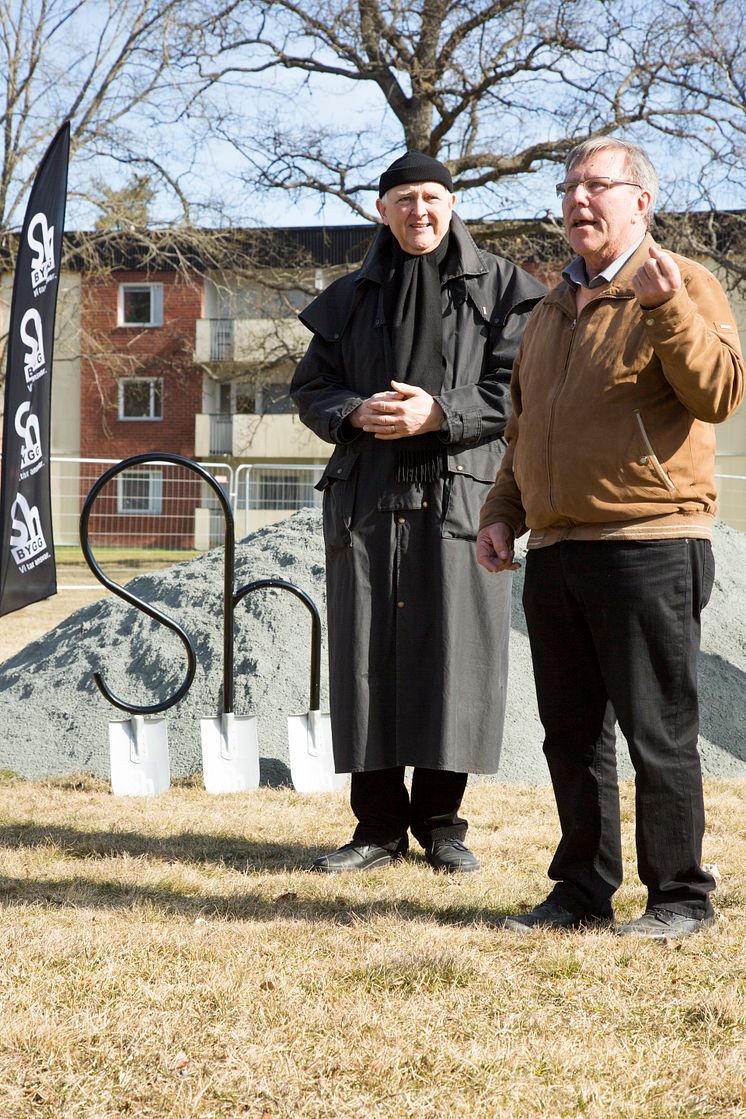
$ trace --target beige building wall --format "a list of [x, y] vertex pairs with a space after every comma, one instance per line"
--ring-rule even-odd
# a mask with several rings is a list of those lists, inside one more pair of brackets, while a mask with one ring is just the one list
[[[80, 326], [80, 276], [76, 273], [63, 273], [60, 279], [55, 327], [55, 342], [52, 385], [52, 401], [50, 438], [52, 457], [76, 458], [80, 456], [80, 353], [81, 349]], [[51, 477], [52, 510], [56, 545], [77, 546], [78, 536], [77, 530], [80, 506], [80, 467], [76, 462], [53, 463]]]
[[[716, 428], [717, 446], [716, 470], [717, 474], [719, 517], [735, 528], [746, 532], [746, 404], [742, 404], [738, 411], [724, 423]], [[735, 293], [731, 291], [729, 297], [739, 330], [742, 350], [746, 355], [746, 292]], [[727, 277], [713, 267], [714, 272], [727, 289]]]
[[80, 452], [80, 278], [78, 274], [63, 273], [60, 281], [55, 329], [55, 342], [52, 391], [51, 455], [77, 456]]
[[[231, 456], [242, 461], [257, 462], [290, 463], [294, 461], [305, 463], [325, 463], [331, 454], [333, 447], [317, 437], [304, 425], [296, 413], [279, 414], [259, 414], [233, 415], [232, 420], [232, 443]], [[198, 414], [195, 418], [195, 455], [204, 460], [210, 457], [210, 415]]]

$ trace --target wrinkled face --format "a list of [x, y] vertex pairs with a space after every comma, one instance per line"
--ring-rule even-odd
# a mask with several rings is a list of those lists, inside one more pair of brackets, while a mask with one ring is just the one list
[[390, 229], [403, 251], [413, 255], [424, 255], [434, 250], [442, 240], [449, 228], [455, 197], [442, 184], [430, 182], [399, 185], [392, 188], [381, 198], [376, 201], [377, 208], [382, 220]]
[[[649, 192], [635, 186], [616, 185], [592, 197], [582, 185], [567, 192], [562, 202], [563, 218], [566, 236], [574, 252], [583, 257], [590, 278], [596, 275], [641, 237], [646, 229], [646, 217], [651, 201]], [[566, 176], [565, 182], [578, 182], [600, 176], [616, 180], [635, 179], [627, 170], [625, 153], [619, 150], [605, 149], [574, 165]]]

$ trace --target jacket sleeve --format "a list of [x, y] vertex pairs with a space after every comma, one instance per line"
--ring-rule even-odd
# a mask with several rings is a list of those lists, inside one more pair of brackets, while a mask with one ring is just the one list
[[663, 373], [679, 401], [697, 420], [715, 424], [724, 421], [738, 406], [743, 398], [745, 370], [735, 320], [721, 285], [707, 269], [693, 262], [677, 257], [685, 278], [682, 286], [669, 301], [656, 308], [640, 310], [648, 337], [661, 364]]
[[505, 434], [507, 445], [496, 480], [488, 493], [481, 511], [479, 525], [480, 529], [488, 525], [500, 522], [510, 525], [516, 538], [526, 532], [525, 515], [519, 488], [514, 477], [513, 464], [515, 444], [520, 432], [520, 421], [522, 410], [520, 384], [520, 351], [513, 367], [510, 388], [512, 410]]
[[[436, 399], [444, 414], [444, 425], [440, 433], [441, 439], [448, 444], [472, 445], [503, 434], [510, 415], [510, 392], [511, 370], [517, 354], [522, 334], [533, 308], [546, 292], [546, 288], [527, 273], [506, 261], [498, 261], [496, 280], [500, 297], [491, 312], [486, 354], [482, 351], [474, 356], [481, 370], [478, 380], [456, 386], [437, 395]], [[477, 306], [477, 310], [486, 315], [487, 308]]]
[[361, 434], [344, 420], [362, 402], [362, 398], [352, 393], [346, 385], [343, 373], [339, 363], [339, 344], [327, 341], [315, 334], [291, 381], [290, 393], [298, 408], [301, 421], [323, 440], [332, 443], [350, 443]]

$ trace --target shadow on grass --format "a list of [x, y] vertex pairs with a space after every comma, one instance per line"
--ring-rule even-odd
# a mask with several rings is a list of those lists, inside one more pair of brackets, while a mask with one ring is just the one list
[[319, 853], [317, 849], [300, 844], [248, 840], [229, 835], [219, 836], [191, 833], [163, 836], [148, 836], [135, 832], [84, 831], [50, 825], [17, 824], [0, 827], [0, 847], [17, 848], [54, 848], [65, 856], [84, 859], [96, 858], [143, 857], [188, 865], [213, 865], [237, 870], [281, 873], [307, 867]]
[[438, 907], [406, 897], [349, 901], [342, 893], [331, 896], [303, 895], [303, 881], [292, 882], [294, 889], [285, 890], [273, 897], [249, 891], [236, 896], [205, 893], [189, 894], [170, 889], [120, 883], [112, 881], [92, 881], [74, 876], [68, 878], [48, 881], [0, 876], [0, 908], [39, 906], [58, 909], [144, 912], [152, 911], [192, 921], [202, 918], [209, 920], [266, 922], [279, 919], [338, 925], [350, 925], [377, 917], [398, 917], [404, 920], [426, 919], [448, 925], [491, 924], [506, 914], [471, 904], [461, 904], [451, 895], [451, 903]]

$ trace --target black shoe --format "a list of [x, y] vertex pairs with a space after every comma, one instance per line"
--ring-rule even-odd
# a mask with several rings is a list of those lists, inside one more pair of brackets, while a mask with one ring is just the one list
[[701, 932], [715, 925], [716, 919], [714, 914], [699, 918], [694, 918], [658, 907], [651, 907], [640, 917], [630, 922], [617, 927], [616, 931], [619, 936], [638, 936], [650, 939], [678, 939]]
[[353, 841], [328, 854], [317, 858], [312, 865], [311, 870], [329, 873], [342, 873], [354, 871], [365, 871], [377, 869], [388, 866], [393, 862], [401, 859], [404, 853], [404, 849], [396, 849], [392, 851], [378, 845]]
[[580, 914], [574, 913], [566, 909], [555, 900], [550, 897], [527, 913], [506, 917], [501, 923], [501, 927], [514, 932], [526, 933], [535, 928], [576, 929], [586, 927], [607, 927], [613, 925], [613, 918], [590, 913]]
[[452, 873], [468, 873], [477, 871], [481, 868], [478, 860], [462, 841], [445, 837], [434, 840], [426, 853], [427, 862], [434, 870]]

